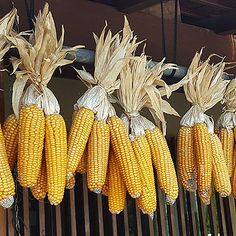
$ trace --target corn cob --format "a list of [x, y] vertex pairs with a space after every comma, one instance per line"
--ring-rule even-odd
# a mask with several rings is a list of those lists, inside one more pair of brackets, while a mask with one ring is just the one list
[[234, 171], [236, 164], [235, 166], [236, 160], [236, 142], [234, 145], [233, 158], [233, 169]]
[[54, 114], [46, 116], [46, 133], [45, 140], [46, 146], [45, 144], [46, 164], [47, 171], [48, 189], [48, 199], [52, 205], [58, 205], [62, 200], [64, 195], [64, 191], [66, 180], [67, 153], [67, 137], [66, 126], [64, 120], [62, 116], [58, 114]]
[[108, 199], [109, 211], [113, 214], [118, 214], [122, 211], [124, 210], [125, 204], [126, 194], [126, 190], [125, 185], [120, 172], [119, 168], [117, 168], [116, 159], [115, 153], [114, 153], [112, 149], [110, 152], [108, 172], [108, 186], [109, 184], [108, 191]]
[[212, 154], [210, 137], [207, 126], [203, 123], [198, 123], [193, 126], [194, 145], [195, 155], [197, 162], [197, 185], [198, 193], [201, 199], [203, 199], [207, 198], [209, 192], [211, 187], [212, 173]]
[[43, 146], [44, 146], [45, 124], [45, 119], [43, 110], [35, 105], [28, 105], [21, 108], [19, 118], [19, 125], [18, 148], [18, 164], [17, 164], [19, 183], [20, 181], [21, 186], [26, 187], [30, 187], [34, 186], [37, 182], [38, 175], [39, 175], [42, 158]]
[[76, 176], [73, 176], [67, 181], [66, 185], [66, 189], [73, 189], [75, 185], [76, 182], [75, 177]]
[[13, 114], [9, 116], [4, 123], [3, 128], [3, 132], [5, 140], [7, 156], [9, 165], [10, 165], [10, 169], [13, 170], [14, 167], [17, 159], [17, 155], [18, 137], [18, 122], [14, 114]]
[[178, 195], [178, 187], [177, 178], [174, 165], [172, 159], [166, 140], [163, 135], [161, 131], [157, 126], [152, 132], [150, 129], [145, 130], [145, 134], [147, 139], [150, 147], [152, 157], [152, 161], [157, 172], [158, 181], [160, 188], [164, 191], [166, 195], [166, 199], [168, 204], [173, 204], [175, 201]]
[[110, 131], [111, 141], [113, 151], [114, 150], [116, 161], [120, 170], [127, 189], [132, 198], [136, 198], [140, 196], [142, 188], [141, 178], [140, 177], [138, 164], [129, 138], [128, 133], [125, 126], [123, 122], [120, 118], [115, 115], [109, 119], [108, 123]]
[[[107, 173], [106, 177], [105, 182], [102, 188], [102, 194], [106, 196], [108, 196], [109, 182], [108, 177], [109, 173], [108, 175], [109, 172], [109, 169], [107, 169]], [[109, 168], [109, 165], [108, 166]]]
[[211, 185], [206, 195], [202, 196], [204, 195], [199, 195], [199, 197], [201, 200], [205, 205], [209, 205], [211, 201], [212, 190], [212, 186]]
[[226, 162], [224, 158], [224, 156], [221, 142], [220, 141], [220, 140], [216, 134], [210, 134], [211, 141], [212, 155], [213, 161], [212, 159], [213, 167], [213, 179], [216, 191], [219, 192], [222, 197], [225, 197], [230, 195], [231, 191], [231, 185], [230, 180], [227, 169]]
[[13, 197], [15, 193], [15, 187], [13, 177], [8, 163], [6, 150], [4, 138], [2, 130], [0, 125], [0, 204], [4, 207], [6, 208], [11, 206], [13, 202]]
[[92, 191], [96, 193], [100, 193], [105, 182], [107, 169], [109, 152], [110, 142], [109, 126], [108, 125], [105, 121], [101, 120], [99, 121], [94, 121], [93, 127], [89, 138], [88, 145], [88, 151], [87, 166], [88, 164], [87, 173], [87, 178], [88, 188]]
[[68, 157], [67, 174], [67, 178], [69, 181], [69, 178], [73, 176], [76, 171], [77, 166], [81, 159], [88, 140], [90, 134], [92, 129], [92, 127], [94, 120], [94, 114], [92, 110], [83, 107], [73, 113], [72, 124], [69, 134], [68, 141]]
[[236, 199], [236, 169], [235, 167], [231, 178], [232, 190], [233, 197]]
[[79, 172], [81, 174], [85, 174], [87, 171], [87, 164], [88, 150], [87, 145], [86, 147], [83, 154], [81, 159], [79, 163], [78, 164], [76, 171], [77, 172]]
[[197, 187], [196, 176], [197, 178], [197, 173], [195, 160], [194, 155], [193, 134], [193, 128], [191, 127], [181, 127], [178, 134], [177, 141], [177, 161], [179, 176], [182, 184], [185, 190], [190, 191], [196, 191]]
[[37, 181], [36, 185], [31, 188], [32, 195], [38, 200], [42, 200], [46, 197], [47, 191], [47, 174], [46, 165], [46, 161], [45, 157], [43, 157], [40, 171]]
[[234, 134], [232, 129], [227, 130], [226, 128], [221, 128], [220, 131], [219, 136], [222, 144], [225, 160], [226, 158], [226, 163], [228, 170], [230, 178], [232, 176], [233, 168], [233, 158], [234, 140]]
[[156, 210], [157, 201], [156, 198], [156, 192], [154, 176], [151, 154], [150, 148], [145, 136], [143, 135], [136, 137], [132, 142], [132, 146], [139, 165], [140, 172], [142, 181], [142, 186], [143, 186], [141, 195], [136, 201], [137, 204], [144, 214], [147, 214], [153, 217], [153, 214]]
[[215, 128], [214, 131], [214, 133], [218, 136], [219, 136], [220, 130], [219, 128]]

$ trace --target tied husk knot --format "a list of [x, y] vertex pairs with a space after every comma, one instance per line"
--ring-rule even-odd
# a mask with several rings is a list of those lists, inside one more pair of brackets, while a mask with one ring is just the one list
[[222, 104], [224, 105], [223, 109], [223, 113], [220, 116], [217, 122], [217, 127], [220, 128], [225, 128], [228, 130], [234, 128], [236, 125], [236, 79], [232, 79], [234, 80], [231, 80], [227, 87], [225, 91], [224, 96], [222, 100]]
[[[46, 88], [53, 75], [54, 71], [59, 67], [72, 63], [74, 61], [72, 60], [65, 59], [68, 53], [73, 54], [74, 50], [83, 47], [79, 45], [74, 47], [63, 47], [64, 37], [64, 29], [62, 25], [62, 33], [58, 41], [55, 24], [51, 13], [49, 10], [49, 5], [46, 3], [43, 10], [39, 12], [35, 20], [35, 31], [29, 34], [29, 39], [27, 40], [20, 34], [7, 36], [8, 39], [18, 50], [20, 58], [10, 58], [13, 66], [13, 73], [17, 76], [13, 87], [12, 106], [15, 114], [17, 118], [19, 114], [19, 109], [21, 105], [21, 98], [22, 98], [27, 84], [33, 84], [36, 89], [42, 94], [44, 99], [50, 99], [53, 101], [45, 101], [42, 103], [46, 106], [44, 110], [47, 114], [51, 114], [49, 110], [53, 113], [58, 112], [57, 104], [54, 108], [51, 103], [57, 103], [55, 97], [50, 90]], [[28, 90], [33, 90], [31, 86]], [[51, 109], [47, 108], [51, 107]]]
[[74, 110], [84, 107], [92, 110], [95, 114], [95, 119], [100, 120], [100, 119], [105, 120], [109, 117], [114, 115], [115, 111], [110, 102], [115, 99], [112, 96], [115, 90], [119, 89], [120, 85], [120, 80], [118, 76], [123, 68], [128, 62], [129, 59], [140, 43], [141, 42], [137, 42], [137, 37], [133, 35], [133, 33], [130, 28], [128, 21], [125, 17], [123, 30], [113, 35], [109, 29], [106, 33], [107, 25], [106, 24], [99, 37], [94, 34], [94, 37], [96, 45], [95, 58], [94, 71], [93, 75], [86, 71], [84, 66], [82, 70], [75, 69], [77, 73], [79, 78], [88, 88], [88, 89], [83, 96], [79, 98], [74, 106]]
[[[192, 105], [190, 109], [184, 116], [181, 121], [181, 125], [186, 126], [192, 126], [196, 123], [202, 122], [206, 122], [207, 116], [204, 115], [204, 113], [215, 105], [222, 100], [226, 87], [229, 81], [223, 80], [223, 75], [225, 68], [225, 63], [223, 58], [215, 54], [211, 54], [205, 61], [200, 60], [204, 49], [201, 49], [201, 51], [196, 53], [192, 60], [187, 72], [186, 76], [190, 78], [188, 83], [184, 84], [184, 89], [185, 95], [187, 99]], [[210, 63], [211, 57], [217, 57], [221, 59], [217, 64]]]
[[[124, 67], [121, 71], [119, 76], [120, 80], [120, 87], [117, 93], [118, 101], [125, 113], [129, 116], [134, 112], [138, 114], [143, 108], [147, 107], [151, 113], [155, 121], [156, 125], [161, 122], [162, 126], [162, 130], [165, 135], [166, 131], [166, 123], [164, 113], [173, 115], [178, 116], [178, 113], [171, 106], [167, 101], [162, 98], [165, 96], [170, 97], [171, 93], [181, 87], [188, 80], [185, 78], [178, 83], [168, 86], [162, 78], [163, 74], [166, 69], [177, 69], [176, 65], [168, 63], [164, 64], [164, 59], [160, 62], [156, 64], [152, 63], [148, 60], [146, 55], [143, 53], [139, 56], [135, 56], [134, 58], [130, 58], [128, 63]], [[140, 118], [139, 114], [137, 117], [131, 117], [132, 122], [130, 122], [130, 125], [136, 121], [137, 123], [137, 127], [139, 126]], [[137, 135], [141, 134], [138, 127], [136, 131], [132, 132]], [[136, 127], [134, 123], [133, 127]]]

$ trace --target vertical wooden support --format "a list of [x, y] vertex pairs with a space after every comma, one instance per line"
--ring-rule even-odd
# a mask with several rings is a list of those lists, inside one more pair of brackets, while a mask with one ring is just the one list
[[168, 215], [169, 213], [168, 218], [170, 219], [169, 222], [170, 235], [177, 235], [177, 231], [176, 227], [175, 216], [174, 208], [176, 203], [174, 205], [168, 206]]
[[154, 230], [153, 219], [150, 219], [152, 218], [148, 216], [149, 228], [149, 234], [150, 236], [154, 236]]
[[124, 210], [124, 226], [125, 230], [124, 228], [125, 232], [125, 236], [129, 236], [129, 230], [128, 215], [127, 202], [126, 202]]
[[104, 232], [103, 219], [103, 212], [102, 203], [103, 205], [102, 200], [102, 196], [101, 194], [97, 194], [98, 209], [98, 213], [99, 229], [99, 236], [104, 236]]
[[61, 209], [60, 205], [59, 205], [55, 207], [56, 223], [56, 236], [62, 236], [62, 233], [61, 224], [62, 226], [61, 221]]
[[167, 229], [165, 217], [165, 212], [164, 203], [165, 205], [164, 201], [165, 201], [163, 194], [164, 196], [164, 194], [158, 186], [158, 199], [159, 209], [160, 219], [157, 220], [160, 220], [160, 226], [161, 228], [159, 233], [163, 236], [167, 235]]
[[75, 188], [71, 189], [69, 193], [70, 199], [70, 213], [71, 229], [71, 234], [72, 236], [76, 236], [77, 234], [76, 219], [75, 204], [75, 200], [74, 189]]
[[87, 184], [86, 184], [87, 182], [86, 177], [87, 176], [83, 175], [83, 193], [84, 209], [84, 213], [85, 229], [85, 234], [86, 236], [90, 236], [90, 226], [89, 211], [88, 194]]
[[225, 213], [223, 201], [222, 196], [221, 198], [217, 192], [215, 195], [216, 196], [216, 200], [218, 215], [219, 228], [220, 230], [220, 235], [227, 235], [227, 231], [225, 219]]
[[7, 228], [8, 234], [10, 236], [12, 236], [10, 235], [14, 236], [14, 231], [15, 231], [13, 223], [13, 218], [12, 209], [8, 209], [7, 211], [8, 225], [7, 223], [8, 230]]
[[24, 227], [24, 236], [30, 236], [30, 230], [29, 213], [29, 203], [28, 190], [27, 188], [23, 188], [23, 211]]
[[44, 236], [46, 235], [45, 224], [45, 208], [44, 203], [43, 201], [39, 201], [38, 203], [39, 211], [39, 229], [40, 233], [39, 231], [40, 236]]
[[208, 207], [209, 216], [210, 218], [211, 232], [212, 236], [216, 236], [218, 235], [217, 222], [216, 207], [215, 209], [213, 203], [211, 203]]
[[207, 235], [207, 231], [206, 218], [205, 206], [201, 201], [199, 197], [197, 197], [198, 201], [198, 209], [199, 213], [200, 227], [200, 232], [201, 230], [202, 235]]
[[112, 222], [113, 236], [118, 236], [117, 227], [117, 223], [116, 214], [112, 214]]
[[140, 210], [137, 205], [138, 204], [135, 204], [136, 210], [136, 215], [137, 229], [137, 236], [142, 236], [142, 232], [141, 217]]

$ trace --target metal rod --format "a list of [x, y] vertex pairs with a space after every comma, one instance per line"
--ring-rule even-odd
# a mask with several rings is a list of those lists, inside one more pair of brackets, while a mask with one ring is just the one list
[[[76, 57], [75, 62], [86, 64], [94, 64], [95, 57], [95, 53], [93, 50], [83, 49], [76, 49], [78, 50], [74, 51], [73, 52], [74, 55], [70, 54], [68, 54], [67, 59], [74, 59], [74, 57]], [[182, 66], [177, 66], [178, 69], [176, 70], [168, 69], [164, 71], [164, 77], [173, 77], [178, 79], [182, 79], [187, 73], [187, 69], [189, 68]], [[232, 80], [234, 77], [234, 75], [229, 75], [225, 73], [223, 76], [223, 79], [226, 80]], [[152, 61], [153, 65], [155, 65], [157, 62]]]

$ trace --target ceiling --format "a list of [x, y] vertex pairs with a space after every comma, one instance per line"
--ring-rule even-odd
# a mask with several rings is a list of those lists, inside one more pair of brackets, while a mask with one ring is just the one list
[[[180, 13], [182, 23], [193, 25], [200, 27], [206, 28], [212, 30], [216, 33], [221, 34], [236, 34], [236, 0], [179, 0], [179, 15]], [[114, 7], [120, 11], [128, 13], [142, 10], [153, 15], [157, 15], [160, 16], [160, 4], [161, 0], [128, 0], [130, 1], [122, 0], [92, 0], [94, 1], [106, 4]], [[162, 0], [164, 4], [164, 9], [168, 9], [169, 14], [165, 14], [165, 17], [169, 17], [174, 16], [174, 0]]]

